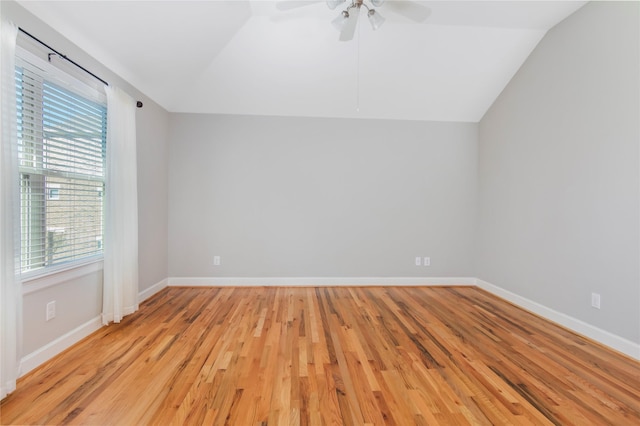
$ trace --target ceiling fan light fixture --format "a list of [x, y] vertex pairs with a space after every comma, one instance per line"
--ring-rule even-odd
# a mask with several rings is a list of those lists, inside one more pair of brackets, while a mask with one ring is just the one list
[[345, 10], [340, 13], [331, 23], [333, 27], [337, 29], [338, 31], [342, 31], [342, 30], [347, 22], [349, 17], [349, 13]]
[[386, 0], [371, 0], [371, 4], [375, 7], [378, 7], [382, 5], [385, 1]]
[[329, 9], [333, 10], [340, 4], [345, 2], [345, 0], [326, 0], [326, 3]]
[[[367, 14], [370, 23], [374, 31], [381, 27], [385, 21], [385, 18], [380, 15], [376, 10], [372, 9], [370, 9]], [[372, 3], [374, 3], [373, 0]]]

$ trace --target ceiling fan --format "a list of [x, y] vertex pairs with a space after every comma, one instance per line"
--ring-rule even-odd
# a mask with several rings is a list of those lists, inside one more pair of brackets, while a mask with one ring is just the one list
[[276, 6], [279, 10], [284, 11], [316, 3], [325, 2], [328, 7], [333, 10], [337, 8], [340, 4], [346, 3], [346, 8], [332, 21], [332, 25], [340, 31], [339, 41], [349, 41], [353, 39], [360, 13], [365, 8], [367, 17], [373, 29], [376, 30], [385, 22], [385, 18], [375, 9], [385, 4], [385, 9], [397, 13], [406, 17], [415, 22], [422, 22], [427, 19], [431, 12], [429, 8], [421, 4], [414, 1], [402, 0], [348, 0], [311, 0], [307, 1], [291, 0], [281, 0], [276, 3]]

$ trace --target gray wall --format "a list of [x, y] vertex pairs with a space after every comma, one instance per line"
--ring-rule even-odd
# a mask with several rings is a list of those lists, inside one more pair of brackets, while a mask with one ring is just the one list
[[[1, 1], [2, 16], [54, 47], [110, 83], [119, 86], [131, 95], [144, 102], [144, 109], [137, 109], [137, 140], [139, 215], [139, 290], [142, 291], [167, 278], [168, 251], [167, 247], [168, 141], [167, 137], [168, 113], [41, 21], [13, 1]], [[26, 294], [23, 301], [24, 333], [22, 354], [27, 355], [69, 332], [99, 316], [102, 305], [102, 273], [91, 274]], [[56, 318], [45, 323], [45, 303], [56, 300], [57, 308]]]
[[168, 182], [169, 146], [168, 140], [169, 128], [169, 113], [151, 101], [146, 101], [143, 108], [137, 110], [136, 121], [137, 137], [138, 195], [139, 291], [142, 292], [168, 278]]
[[[169, 275], [173, 277], [272, 277], [471, 276], [476, 195], [477, 124], [399, 121], [172, 114], [170, 128]], [[431, 267], [415, 267], [414, 256], [431, 256]], [[221, 266], [213, 266], [213, 255], [222, 256]]]
[[[479, 210], [477, 272], [478, 278], [634, 342], [640, 342], [639, 157], [640, 126], [639, 87], [639, 3], [596, 2], [588, 4], [548, 33], [480, 122], [479, 173]], [[602, 310], [591, 308], [591, 291], [602, 295]]]
[[[47, 344], [94, 319], [100, 314], [102, 307], [102, 271], [90, 272], [82, 276], [70, 279], [25, 295], [23, 301], [23, 330], [22, 355], [33, 354]], [[46, 304], [51, 301], [56, 301], [56, 317], [49, 321], [45, 321], [45, 310]], [[25, 284], [25, 289], [37, 285], [37, 281]]]

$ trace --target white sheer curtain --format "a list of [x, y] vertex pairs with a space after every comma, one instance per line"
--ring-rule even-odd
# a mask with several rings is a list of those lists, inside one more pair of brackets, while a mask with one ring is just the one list
[[19, 194], [16, 97], [15, 84], [15, 48], [18, 29], [12, 22], [2, 21], [0, 25], [1, 34], [0, 53], [0, 97], [1, 101], [0, 140], [0, 399], [15, 390], [17, 378], [19, 374], [19, 353], [21, 334], [21, 310], [22, 300], [19, 275], [19, 248], [20, 244], [19, 223]]
[[104, 272], [103, 293], [103, 305], [102, 320], [105, 325], [112, 321], [119, 322], [125, 316], [138, 310], [138, 226], [136, 152], [135, 100], [123, 91], [110, 85], [106, 89], [107, 97], [107, 138], [106, 159], [107, 165], [105, 199]]

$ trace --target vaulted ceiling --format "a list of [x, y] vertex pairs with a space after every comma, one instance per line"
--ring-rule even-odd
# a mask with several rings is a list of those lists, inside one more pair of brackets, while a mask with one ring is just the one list
[[363, 17], [359, 22], [354, 39], [348, 42], [337, 41], [339, 34], [331, 24], [341, 9], [331, 10], [321, 1], [284, 11], [273, 1], [17, 1], [23, 6], [169, 111], [182, 112], [327, 117], [371, 118], [478, 122], [548, 30], [583, 5], [584, 1], [413, 1], [429, 13], [427, 19], [419, 23], [398, 13], [389, 0], [377, 9], [387, 20], [376, 32]]

